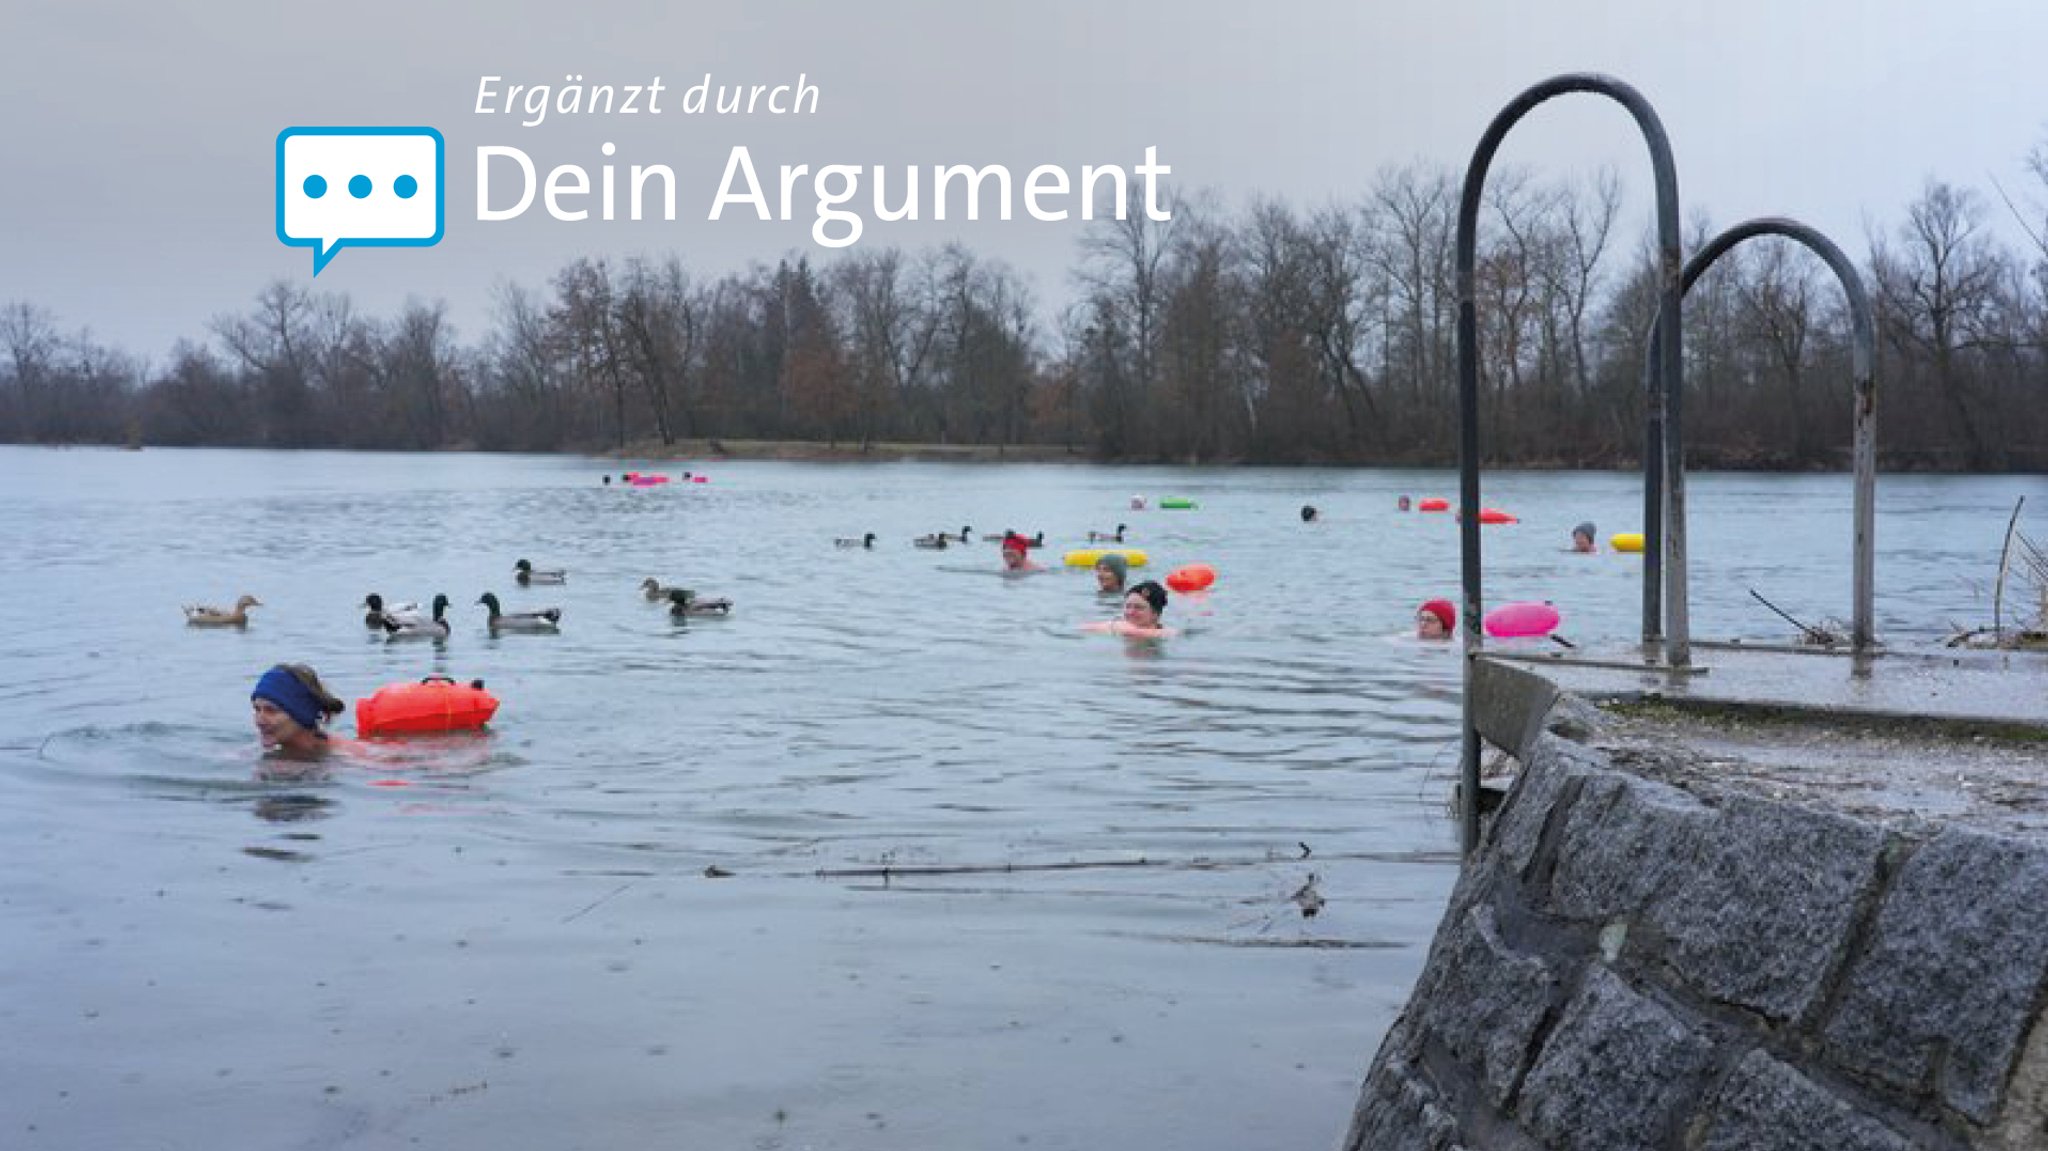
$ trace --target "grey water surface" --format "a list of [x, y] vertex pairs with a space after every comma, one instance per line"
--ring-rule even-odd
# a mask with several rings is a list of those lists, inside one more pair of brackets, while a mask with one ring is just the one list
[[[711, 482], [631, 490], [598, 482], [626, 464], [560, 457], [0, 449], [0, 526], [9, 577], [0, 617], [0, 1146], [66, 1148], [1322, 1148], [1340, 1138], [1364, 1067], [1420, 966], [1456, 869], [1446, 802], [1456, 758], [1457, 660], [1405, 636], [1418, 601], [1456, 593], [1457, 538], [1449, 517], [1395, 512], [1396, 495], [1454, 495], [1450, 472], [707, 462]], [[1849, 614], [1849, 486], [1840, 476], [1697, 475], [1691, 486], [1695, 634], [1786, 637], [1747, 588], [1807, 616]], [[2039, 479], [1885, 477], [1880, 490], [1878, 627], [1897, 646], [1932, 646], [1953, 622], [1989, 621], [1986, 595], [2011, 503]], [[1552, 599], [1576, 641], [1625, 640], [1638, 620], [1636, 559], [1564, 552], [1573, 523], [1636, 529], [1639, 483], [1630, 475], [1494, 473], [1485, 500], [1524, 518], [1488, 532], [1490, 599]], [[505, 702], [489, 734], [369, 744], [308, 769], [261, 758], [249, 724], [248, 687], [277, 661], [308, 661], [346, 698], [430, 673], [483, 679]], [[1122, 522], [1157, 574], [1195, 560], [1220, 571], [1214, 591], [1168, 608], [1181, 636], [1138, 643], [1079, 629], [1116, 611], [1059, 554]], [[453, 599], [448, 641], [386, 643], [356, 606], [373, 590], [393, 600]], [[963, 527], [1045, 531], [1044, 574], [1004, 577], [993, 544], [915, 550], [912, 536]], [[635, 589], [648, 575], [736, 601], [732, 617], [676, 623]], [[475, 598], [489, 589], [512, 611], [559, 605], [561, 634], [490, 636]], [[178, 607], [261, 597], [244, 630], [186, 628]], [[511, 570], [518, 558], [570, 570], [562, 587], [520, 589]], [[1290, 897], [1312, 880], [1325, 905], [1308, 919]], [[1156, 510], [1164, 495], [1197, 499], [1195, 511]], [[872, 530], [873, 551], [832, 544]]]

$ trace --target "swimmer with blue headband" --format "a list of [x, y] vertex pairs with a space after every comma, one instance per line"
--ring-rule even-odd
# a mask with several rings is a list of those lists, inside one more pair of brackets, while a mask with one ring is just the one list
[[261, 676], [251, 693], [254, 724], [264, 747], [295, 755], [315, 755], [325, 751], [327, 738], [322, 728], [328, 717], [342, 713], [346, 706], [324, 688], [314, 670], [304, 664], [282, 665], [272, 667]]

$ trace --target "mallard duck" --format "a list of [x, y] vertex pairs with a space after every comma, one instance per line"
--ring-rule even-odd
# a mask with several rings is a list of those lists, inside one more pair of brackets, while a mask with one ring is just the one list
[[559, 608], [546, 608], [533, 611], [507, 614], [502, 611], [498, 598], [493, 593], [485, 592], [476, 603], [486, 606], [489, 612], [488, 626], [494, 631], [552, 632], [558, 630], [561, 612]]
[[1101, 532], [1092, 530], [1087, 533], [1087, 541], [1091, 543], [1111, 542], [1116, 543], [1123, 543], [1126, 530], [1126, 524], [1118, 523], [1114, 532]]
[[522, 586], [534, 584], [549, 585], [566, 583], [566, 571], [562, 569], [535, 569], [527, 559], [519, 559], [515, 565], [515, 577]]
[[402, 623], [424, 621], [427, 617], [415, 602], [386, 605], [378, 593], [369, 593], [361, 606], [366, 609], [365, 623], [367, 627], [382, 631], [387, 619]]
[[1306, 882], [1289, 897], [1300, 909], [1301, 915], [1305, 918], [1314, 918], [1326, 904], [1326, 898], [1317, 890], [1318, 876], [1314, 873], [1310, 873]]
[[877, 538], [875, 533], [870, 532], [861, 537], [838, 537], [834, 539], [835, 546], [841, 548], [872, 548]]
[[255, 606], [262, 606], [261, 601], [253, 596], [245, 594], [238, 598], [233, 607], [227, 609], [203, 605], [186, 605], [182, 607], [188, 625], [222, 627], [242, 627], [248, 623], [248, 609]]
[[383, 624], [388, 640], [425, 638], [442, 639], [449, 636], [451, 629], [445, 618], [445, 611], [451, 603], [445, 594], [437, 594], [431, 604], [431, 618], [417, 619], [401, 622], [392, 618], [387, 614]]
[[677, 617], [714, 615], [723, 616], [729, 614], [733, 605], [729, 598], [700, 599], [692, 589], [677, 588], [669, 590], [670, 614]]
[[913, 545], [918, 548], [943, 550], [947, 546], [948, 538], [944, 533], [916, 537], [913, 541]]
[[656, 601], [666, 598], [673, 589], [660, 583], [656, 578], [648, 577], [639, 585], [647, 600]]
[[971, 526], [964, 526], [956, 536], [943, 532], [938, 533], [939, 537], [953, 543], [964, 543], [971, 542], [972, 530]]

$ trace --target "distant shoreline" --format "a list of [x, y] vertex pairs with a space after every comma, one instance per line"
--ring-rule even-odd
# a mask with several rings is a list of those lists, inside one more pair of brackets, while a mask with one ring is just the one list
[[[766, 461], [847, 463], [938, 462], [967, 463], [1054, 463], [1098, 466], [1307, 467], [1456, 469], [1458, 460], [1426, 458], [1260, 460], [1241, 458], [1181, 459], [1150, 457], [1103, 458], [1081, 447], [1039, 444], [1017, 445], [875, 442], [868, 445], [791, 440], [753, 440], [707, 438], [680, 440], [668, 446], [651, 440], [588, 453], [603, 458], [640, 461]], [[1747, 452], [1689, 448], [1686, 470], [1798, 474], [1846, 473], [1851, 470], [1847, 451], [1832, 461], [1796, 461]], [[2030, 474], [2033, 452], [2014, 452], [2012, 468], [1979, 472], [1934, 457], [1880, 452], [1880, 472], [1899, 474]], [[1640, 469], [1637, 461], [1609, 454], [1574, 458], [1556, 457], [1487, 461], [1487, 470], [1632, 472]]]
[[1053, 445], [934, 444], [874, 442], [868, 445], [787, 440], [750, 440], [711, 438], [678, 441], [668, 446], [657, 442], [641, 442], [596, 453], [604, 458], [685, 462], [696, 460], [755, 460], [812, 462], [906, 462], [1037, 463], [1103, 464], [1082, 449]]
[[[790, 440], [697, 438], [665, 445], [653, 440], [630, 443], [623, 448], [584, 446], [529, 453], [633, 461], [657, 461], [680, 464], [696, 461], [758, 461], [848, 463], [938, 462], [988, 464], [1017, 463], [1102, 466], [1233, 467], [1386, 469], [1457, 469], [1457, 461], [1423, 455], [1374, 459], [1316, 458], [1279, 459], [1229, 458], [1101, 457], [1084, 448], [1053, 444], [1010, 445], [878, 442], [867, 445]], [[1996, 475], [2037, 474], [2048, 470], [2048, 448], [2008, 448], [2005, 468], [1972, 469], [1949, 457], [1956, 453], [1880, 451], [1879, 471], [1884, 474]], [[1851, 470], [1846, 449], [1835, 459], [1805, 462], [1740, 449], [1688, 448], [1687, 470], [1779, 474], [1844, 474]], [[353, 451], [384, 453], [508, 453], [463, 442], [432, 448], [352, 448], [338, 444], [272, 445], [247, 443], [187, 444], [118, 443], [88, 440], [44, 443], [0, 440], [0, 446], [58, 449], [171, 449]], [[1590, 453], [1586, 455], [1487, 460], [1486, 470], [1557, 472], [1634, 472], [1640, 468], [1634, 460], [1617, 454]]]

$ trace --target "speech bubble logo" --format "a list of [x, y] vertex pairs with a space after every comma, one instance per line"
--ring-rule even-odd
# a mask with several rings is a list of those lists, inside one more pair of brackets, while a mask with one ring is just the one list
[[436, 129], [425, 127], [292, 127], [277, 136], [276, 187], [276, 233], [282, 244], [313, 248], [316, 277], [344, 246], [381, 247], [426, 247], [439, 243], [445, 224], [445, 140]]

